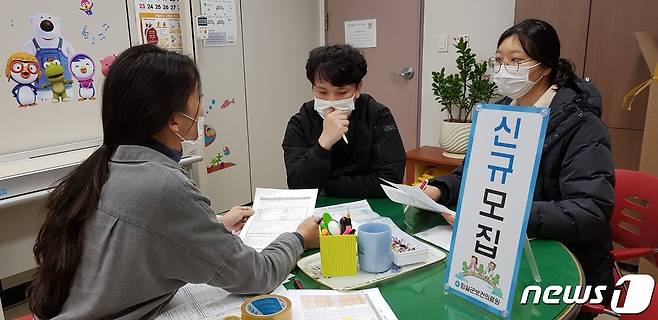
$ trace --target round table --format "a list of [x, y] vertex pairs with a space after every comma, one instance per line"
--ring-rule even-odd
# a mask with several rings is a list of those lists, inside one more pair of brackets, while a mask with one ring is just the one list
[[[386, 301], [399, 319], [499, 319], [498, 316], [453, 295], [444, 293], [444, 284], [447, 261], [444, 260], [401, 276], [376, 284]], [[538, 285], [544, 289], [550, 285], [584, 285], [584, 277], [580, 265], [573, 254], [560, 242], [544, 240], [531, 240], [531, 244], [538, 266], [542, 280]], [[535, 284], [527, 261], [524, 257], [520, 267], [511, 319], [566, 319], [574, 317], [580, 309], [578, 305], [569, 305], [562, 303], [555, 305], [540, 304], [536, 305], [529, 304], [523, 305], [519, 303], [524, 287]], [[434, 226], [447, 223], [439, 215], [411, 208], [404, 212], [403, 206], [386, 199], [367, 199], [374, 212], [390, 218], [404, 231], [411, 234], [425, 230]], [[306, 289], [327, 289], [324, 286], [314, 281], [297, 268], [292, 272], [303, 284]], [[327, 197], [320, 197], [315, 205], [319, 207], [354, 201], [354, 199], [343, 199]], [[314, 254], [318, 250], [309, 250], [304, 255]], [[292, 281], [285, 286], [292, 289]]]

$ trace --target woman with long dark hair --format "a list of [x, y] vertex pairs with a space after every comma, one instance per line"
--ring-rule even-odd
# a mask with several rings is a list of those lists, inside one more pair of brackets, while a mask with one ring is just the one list
[[236, 207], [217, 219], [210, 205], [209, 199], [203, 195], [179, 164], [182, 151], [182, 141], [196, 140], [198, 119], [203, 113], [199, 72], [191, 58], [149, 45], [128, 48], [114, 62], [104, 83], [102, 97], [103, 145], [59, 183], [47, 201], [48, 216], [37, 237], [34, 252], [38, 268], [28, 292], [29, 305], [35, 316], [41, 319], [147, 319], [155, 317], [180, 287], [188, 283], [207, 283], [235, 293], [266, 293], [275, 288], [294, 267], [305, 247], [316, 247], [318, 242], [318, 225], [310, 218], [300, 225], [297, 232], [283, 234], [260, 253], [242, 243], [232, 232], [239, 231], [253, 211], [249, 208]]
[[[612, 264], [609, 254], [611, 247], [611, 233], [609, 223], [612, 214], [614, 194], [614, 168], [607, 128], [600, 118], [602, 110], [600, 94], [595, 87], [577, 76], [570, 62], [560, 57], [560, 42], [556, 31], [549, 23], [539, 20], [526, 20], [511, 27], [500, 36], [495, 57], [489, 59], [494, 81], [505, 98], [497, 103], [545, 108], [550, 108], [551, 112], [546, 134], [527, 231], [528, 236], [561, 241], [574, 253], [583, 267], [588, 285], [606, 285], [612, 290]], [[458, 199], [463, 167], [459, 167], [450, 175], [431, 180], [425, 191], [431, 198], [443, 204], [454, 205]], [[451, 224], [455, 218], [444, 214]], [[610, 298], [611, 290], [607, 290], [606, 300]]]

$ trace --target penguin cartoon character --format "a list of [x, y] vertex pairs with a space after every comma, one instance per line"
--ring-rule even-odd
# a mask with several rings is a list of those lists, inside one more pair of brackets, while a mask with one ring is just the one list
[[94, 4], [89, 0], [81, 0], [80, 3], [80, 7], [79, 9], [88, 15], [92, 15], [93, 13], [92, 9]]
[[79, 97], [78, 101], [83, 101], [87, 99], [95, 100], [95, 91], [93, 77], [95, 74], [95, 64], [92, 58], [87, 54], [82, 52], [78, 52], [74, 54], [69, 66], [72, 76], [76, 79], [79, 85], [78, 93]]
[[40, 71], [37, 58], [33, 55], [26, 52], [15, 52], [9, 56], [6, 66], [5, 74], [8, 80], [12, 80], [17, 83], [12, 90], [12, 94], [17, 101], [20, 107], [24, 107], [36, 105], [37, 87], [36, 89], [35, 83], [38, 79], [40, 75]]

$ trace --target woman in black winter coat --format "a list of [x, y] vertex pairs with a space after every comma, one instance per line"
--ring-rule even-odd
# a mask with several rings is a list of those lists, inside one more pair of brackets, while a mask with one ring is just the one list
[[[571, 63], [560, 57], [560, 43], [555, 29], [548, 23], [538, 20], [526, 20], [510, 28], [501, 35], [495, 57], [490, 58], [494, 81], [505, 97], [498, 103], [551, 109], [527, 231], [529, 237], [557, 240], [563, 243], [575, 254], [583, 268], [588, 285], [605, 285], [612, 289], [612, 262], [609, 255], [611, 248], [611, 233], [609, 223], [612, 214], [614, 193], [614, 168], [607, 129], [601, 118], [601, 97], [594, 86], [576, 76]], [[462, 173], [461, 166], [451, 174], [431, 180], [425, 191], [435, 201], [449, 206], [457, 204]], [[451, 224], [455, 217], [443, 214]], [[609, 301], [611, 290], [607, 290], [606, 301]]]

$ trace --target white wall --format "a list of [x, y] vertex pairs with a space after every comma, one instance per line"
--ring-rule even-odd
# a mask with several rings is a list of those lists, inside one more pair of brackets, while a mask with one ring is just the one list
[[244, 33], [244, 66], [246, 91], [252, 190], [258, 187], [287, 188], [286, 175], [281, 144], [290, 117], [299, 111], [302, 104], [312, 98], [311, 87], [306, 77], [305, 66], [309, 51], [323, 42], [323, 31], [320, 27], [324, 4], [319, 1], [298, 0], [256, 1], [242, 1], [243, 7], [242, 13]]
[[[420, 146], [427, 145], [438, 146], [440, 135], [440, 122], [447, 117], [447, 113], [440, 111], [441, 107], [434, 99], [432, 88], [432, 71], [438, 71], [444, 66], [449, 73], [456, 73], [456, 52], [453, 46], [452, 37], [459, 34], [468, 34], [470, 46], [477, 55], [478, 60], [486, 60], [495, 53], [496, 43], [501, 33], [513, 24], [515, 5], [515, 0], [463, 0], [459, 1], [443, 0], [425, 0], [424, 5], [424, 19], [422, 52], [421, 107]], [[438, 52], [440, 34], [448, 34], [448, 53], [442, 53]]]

